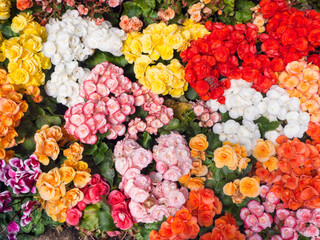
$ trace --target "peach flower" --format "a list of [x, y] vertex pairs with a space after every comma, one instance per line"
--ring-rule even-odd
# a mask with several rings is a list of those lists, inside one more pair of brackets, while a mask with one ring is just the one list
[[229, 145], [225, 145], [221, 147], [216, 149], [214, 152], [214, 159], [213, 159], [215, 163], [217, 168], [223, 168], [224, 166], [228, 166], [230, 169], [235, 170], [237, 166], [237, 161], [238, 159], [236, 154], [233, 148]]
[[91, 179], [91, 175], [87, 172], [83, 171], [77, 171], [76, 174], [75, 179], [74, 177], [73, 182], [75, 186], [75, 187], [79, 188], [83, 188]]
[[208, 148], [209, 142], [208, 144], [207, 137], [203, 134], [199, 134], [194, 137], [190, 139], [189, 143], [189, 147], [194, 150], [203, 151], [204, 151]]
[[76, 171], [71, 167], [61, 167], [59, 170], [59, 172], [61, 177], [61, 181], [66, 184], [70, 183], [74, 178], [76, 174]]
[[66, 215], [68, 208], [63, 202], [62, 199], [60, 199], [56, 201], [47, 201], [45, 204], [45, 210], [48, 215], [49, 216], [51, 217], [53, 221], [65, 222], [65, 221], [67, 214]]
[[64, 156], [65, 156], [69, 159], [74, 161], [78, 161], [83, 158], [82, 154], [84, 149], [83, 145], [78, 143], [79, 142], [74, 142], [76, 143], [71, 144], [69, 148], [64, 150], [63, 152]]
[[270, 157], [268, 160], [268, 161], [262, 163], [262, 166], [267, 169], [271, 172], [278, 169], [278, 158], [276, 157]]
[[17, 0], [17, 8], [22, 11], [23, 11], [27, 9], [32, 7], [33, 5], [33, 1], [31, 0]]
[[79, 202], [83, 200], [84, 196], [83, 192], [77, 188], [72, 188], [74, 189], [69, 190], [62, 199], [63, 203], [68, 207], [70, 208], [73, 207]]
[[258, 161], [263, 162], [267, 162], [270, 157], [275, 155], [276, 152], [275, 147], [269, 140], [258, 139], [257, 142], [257, 143], [252, 152], [253, 157], [255, 157]]
[[175, 16], [175, 11], [169, 7], [167, 10], [160, 9], [160, 11], [158, 11], [158, 15], [161, 19], [161, 20], [166, 22], [174, 18]]

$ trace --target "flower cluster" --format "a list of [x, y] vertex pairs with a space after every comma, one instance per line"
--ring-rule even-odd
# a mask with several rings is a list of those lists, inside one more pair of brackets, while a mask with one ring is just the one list
[[197, 100], [197, 102], [193, 102], [192, 105], [193, 112], [195, 113], [198, 119], [199, 121], [200, 119], [199, 126], [202, 127], [213, 127], [213, 125], [221, 120], [221, 116], [218, 112], [214, 111], [206, 105], [206, 103], [202, 100]]
[[71, 144], [67, 150], [66, 148], [63, 152], [63, 154], [67, 159], [68, 160], [72, 160], [70, 161], [76, 162], [82, 159], [83, 156], [82, 155], [84, 149], [83, 145], [76, 142], [75, 142]]
[[20, 231], [20, 227], [16, 222], [12, 221], [11, 221], [7, 227], [8, 231], [8, 236], [9, 240], [17, 240], [16, 235], [17, 237], [17, 233]]
[[0, 4], [0, 19], [1, 21], [10, 18], [11, 1], [9, 0], [2, 0]]
[[158, 15], [159, 17], [163, 22], [168, 23], [168, 21], [174, 18], [175, 16], [175, 11], [171, 8], [169, 7], [165, 10], [161, 8], [158, 12]]
[[153, 157], [156, 162], [156, 168], [159, 173], [162, 174], [163, 179], [174, 181], [178, 181], [181, 176], [188, 174], [192, 166], [192, 161], [190, 151], [188, 147], [187, 143], [183, 136], [174, 132], [168, 135], [162, 135], [158, 138], [156, 140], [158, 144], [153, 147]]
[[277, 148], [277, 153], [278, 161], [277, 166], [279, 169], [271, 172], [264, 167], [261, 162], [257, 162], [255, 172], [261, 181], [271, 184], [270, 191], [274, 192], [277, 197], [281, 199], [285, 207], [295, 210], [301, 207], [318, 208], [320, 201], [320, 194], [317, 189], [319, 184], [319, 176], [317, 175], [319, 163], [318, 155], [319, 151], [311, 142], [305, 143], [297, 139], [290, 140], [284, 136], [282, 136], [277, 140], [280, 145]]
[[[307, 130], [310, 119], [310, 115], [304, 112], [300, 109], [300, 101], [295, 97], [289, 97], [285, 90], [277, 86], [272, 86], [267, 92], [264, 98], [262, 94], [251, 88], [252, 83], [249, 83], [243, 80], [231, 80], [231, 87], [227, 90], [226, 90], [224, 95], [226, 99], [225, 104], [221, 104], [215, 100], [211, 100], [207, 102], [207, 104], [213, 112], [218, 110], [223, 113], [228, 111], [230, 117], [236, 119], [239, 117], [243, 117], [244, 121], [249, 121], [251, 125], [255, 125], [254, 120], [256, 120], [262, 116], [266, 117], [270, 121], [285, 120], [287, 124], [282, 129], [282, 126], [275, 130], [266, 133], [265, 138], [275, 143], [278, 136], [283, 134], [290, 138], [297, 137], [301, 138]], [[235, 131], [236, 135], [238, 135], [240, 143], [246, 146], [248, 145], [248, 139], [245, 140], [241, 137], [250, 137], [249, 133], [240, 136], [240, 131]], [[219, 134], [224, 133], [219, 123], [214, 126], [214, 131]]]
[[119, 25], [122, 30], [127, 33], [131, 32], [132, 31], [140, 31], [143, 25], [143, 23], [139, 18], [135, 17], [130, 18], [126, 15], [122, 15], [124, 16], [121, 16]]
[[105, 179], [103, 178], [98, 174], [95, 174], [91, 176], [91, 180], [84, 187], [79, 190], [83, 192], [83, 199], [77, 203], [74, 207], [70, 208], [67, 212], [66, 221], [68, 224], [73, 225], [73, 226], [78, 225], [79, 221], [82, 216], [82, 212], [86, 207], [87, 205], [91, 204], [95, 204], [101, 201], [102, 201], [102, 196], [106, 196], [109, 194], [110, 190], [110, 186], [107, 184]]
[[11, 202], [11, 192], [10, 192], [6, 190], [6, 191], [1, 192], [0, 195], [0, 213], [5, 213], [13, 210], [12, 209], [12, 208], [7, 205]]
[[253, 11], [252, 18], [253, 19], [252, 23], [256, 25], [258, 28], [258, 33], [260, 33], [260, 34], [264, 32], [265, 32], [266, 28], [265, 27], [266, 19], [263, 18], [263, 14], [259, 11], [260, 7], [259, 5], [258, 5], [254, 7], [249, 10]]
[[173, 111], [169, 108], [163, 105], [163, 99], [144, 88], [139, 86], [137, 83], [133, 83], [123, 75], [123, 69], [107, 62], [103, 62], [94, 68], [84, 82], [80, 92], [80, 96], [88, 100], [84, 103], [80, 103], [68, 109], [65, 114], [66, 123], [65, 128], [69, 134], [73, 135], [83, 143], [94, 144], [97, 140], [96, 132], [104, 133], [110, 131], [107, 139], [114, 139], [126, 133], [126, 128], [123, 123], [128, 120], [128, 116], [134, 113], [136, 110], [135, 106], [142, 106], [143, 110], [147, 111], [149, 115], [146, 119], [146, 124], [138, 119], [132, 120], [129, 124], [128, 132], [130, 137], [137, 139], [137, 133], [142, 132], [146, 130], [150, 133], [157, 133], [157, 129], [168, 124], [173, 117]]
[[215, 226], [212, 231], [213, 232], [207, 233], [205, 234], [200, 237], [200, 240], [217, 240], [221, 239], [240, 240], [245, 240], [245, 235], [241, 233], [240, 234], [239, 227], [236, 221], [233, 216], [229, 213], [225, 213], [225, 215], [215, 220]]
[[122, 55], [122, 42], [125, 38], [125, 33], [121, 30], [117, 28], [113, 28], [109, 22], [105, 21], [99, 26], [95, 24], [93, 20], [81, 18], [76, 10], [68, 11], [62, 16], [62, 20], [53, 19], [45, 26], [48, 33], [48, 38], [43, 47], [44, 54], [51, 59], [52, 63], [56, 65], [55, 70], [52, 74], [50, 80], [46, 85], [47, 94], [57, 98], [58, 102], [71, 106], [82, 101], [79, 97], [79, 90], [83, 80], [86, 76], [89, 70], [78, 66], [78, 61], [83, 61], [93, 54], [95, 48], [102, 51], [111, 53], [116, 56]]
[[[251, 232], [249, 233], [258, 233], [262, 231], [267, 228], [271, 228], [271, 226], [273, 222], [273, 220], [270, 214], [266, 212], [264, 206], [259, 203], [259, 202], [255, 200], [251, 200], [247, 205], [247, 207], [241, 209], [240, 216], [241, 220], [245, 222], [245, 228]], [[248, 235], [248, 231], [246, 231], [247, 236]]]
[[204, 188], [206, 189], [193, 190], [189, 193], [189, 197], [185, 205], [188, 210], [190, 211], [192, 216], [196, 217], [199, 225], [202, 226], [208, 227], [212, 225], [213, 223], [213, 218], [217, 215], [221, 214], [222, 210], [222, 204], [218, 197], [214, 195], [214, 191], [212, 189]]
[[15, 128], [19, 126], [21, 119], [24, 115], [28, 108], [26, 101], [22, 100], [23, 96], [22, 94], [16, 92], [13, 85], [7, 83], [4, 84], [0, 85], [0, 159], [4, 159], [6, 155], [5, 149], [10, 148], [16, 145], [15, 137], [18, 135]]
[[296, 229], [299, 233], [306, 237], [316, 238], [319, 237], [319, 233], [320, 221], [319, 222], [320, 214], [320, 209], [316, 209], [312, 210], [303, 208], [297, 210], [296, 215], [297, 222]]
[[24, 161], [18, 158], [11, 158], [7, 164], [4, 159], [0, 160], [0, 179], [6, 186], [10, 186], [13, 190], [13, 193], [17, 195], [24, 194], [31, 192], [32, 193], [36, 193], [36, 188], [35, 186], [41, 173], [40, 165], [35, 155], [31, 155], [29, 159], [24, 160]]
[[[208, 35], [191, 43], [191, 46], [180, 54], [184, 62], [188, 62], [185, 69], [185, 78], [195, 90], [203, 100], [217, 99], [222, 103], [224, 99], [222, 96], [225, 90], [229, 88], [229, 84], [224, 81], [218, 81], [219, 75], [231, 78], [238, 79], [242, 78], [249, 82], [253, 83], [252, 87], [260, 91], [265, 92], [276, 82], [276, 77], [273, 78], [274, 70], [268, 66], [273, 65], [268, 58], [262, 55], [256, 55], [256, 41], [258, 37], [257, 29], [259, 28], [255, 25], [250, 23], [246, 25], [242, 24], [237, 24], [233, 26], [218, 23], [206, 22], [206, 28], [212, 32]], [[242, 68], [239, 68], [239, 60], [243, 60]], [[236, 53], [239, 58], [236, 57]]]
[[317, 123], [310, 122], [309, 125], [309, 127], [306, 133], [317, 143], [320, 143], [320, 124], [315, 124]]
[[[52, 169], [47, 173], [42, 173], [37, 181], [36, 186], [40, 195], [40, 201], [45, 210], [50, 217], [55, 221], [63, 222], [66, 221], [67, 215], [67, 211], [71, 208], [75, 206], [84, 199], [84, 194], [79, 188], [84, 188], [91, 179], [91, 175], [83, 167], [79, 170], [75, 169], [70, 166], [64, 165], [60, 168], [56, 167]], [[68, 185], [72, 182], [75, 187], [68, 190]]]
[[249, 178], [251, 177], [245, 177], [241, 179], [241, 180], [237, 179], [232, 182], [227, 183], [223, 188], [223, 191], [225, 195], [232, 196], [232, 199], [234, 203], [241, 203], [245, 197], [253, 198], [259, 196], [260, 192], [260, 183], [259, 178], [255, 177]]
[[200, 229], [199, 225], [197, 223], [197, 218], [191, 215], [191, 213], [189, 209], [183, 208], [181, 210], [177, 211], [174, 217], [170, 216], [168, 217], [166, 221], [162, 223], [160, 228], [158, 232], [154, 230], [152, 230], [149, 236], [149, 240], [166, 239], [173, 239], [175, 238], [184, 240], [185, 239], [195, 239], [199, 233]]
[[45, 81], [45, 75], [42, 71], [42, 69], [49, 69], [51, 65], [50, 59], [44, 56], [45, 55], [41, 52], [46, 36], [46, 30], [38, 22], [33, 21], [33, 17], [25, 13], [21, 13], [12, 19], [11, 30], [20, 35], [17, 37], [11, 38], [2, 42], [1, 49], [1, 61], [7, 59], [9, 60], [8, 67], [8, 82], [14, 85], [18, 88], [25, 88], [30, 85], [35, 86], [43, 85]]
[[111, 213], [114, 221], [117, 227], [122, 230], [126, 230], [131, 228], [133, 224], [133, 219], [129, 210], [128, 206], [128, 202], [125, 201], [126, 197], [123, 193], [117, 190], [115, 190], [110, 193], [108, 197], [108, 201], [109, 205], [111, 205], [112, 209]]
[[259, 39], [262, 43], [261, 50], [269, 57], [275, 59], [280, 63], [280, 62], [284, 63], [283, 67], [290, 62], [297, 61], [303, 57], [308, 55], [310, 51], [313, 51], [320, 46], [319, 37], [319, 26], [320, 22], [319, 17], [319, 13], [313, 10], [308, 10], [304, 12], [288, 6], [288, 2], [281, 0], [282, 1], [271, 0], [269, 1], [261, 1], [259, 11], [263, 14], [263, 18], [268, 19], [266, 27], [268, 34], [264, 34], [260, 35]]
[[222, 168], [226, 165], [230, 170], [234, 170], [238, 169], [240, 173], [242, 169], [246, 169], [248, 165], [248, 164], [251, 160], [247, 157], [247, 152], [245, 148], [245, 147], [239, 145], [239, 143], [235, 144], [231, 144], [231, 143], [227, 141], [225, 142], [224, 142], [222, 147], [218, 148], [214, 151], [214, 157], [213, 159], [217, 168]]
[[202, 14], [208, 15], [212, 14], [212, 9], [206, 6], [205, 5], [204, 3], [200, 2], [201, 3], [197, 3], [190, 6], [188, 10], [188, 14], [190, 14], [190, 20], [192, 20], [199, 23], [202, 18], [201, 10], [204, 13]]
[[276, 196], [274, 192], [270, 191], [270, 188], [266, 185], [262, 185], [261, 187], [260, 196], [263, 201], [262, 204], [264, 208], [264, 211], [268, 213], [273, 213], [277, 207], [282, 207], [278, 204], [280, 203], [280, 199]]
[[[208, 148], [209, 144], [207, 140], [207, 137], [203, 134], [197, 134], [196, 136], [190, 139], [189, 144], [192, 161], [192, 167], [189, 173], [179, 178], [179, 182], [181, 185], [186, 187], [191, 190], [199, 190], [200, 188], [204, 188], [204, 183], [206, 179], [205, 177], [208, 173], [208, 167], [202, 163], [206, 158], [206, 154], [205, 150]], [[197, 177], [192, 177], [190, 176], [194, 175]]]
[[307, 64], [307, 62], [303, 60], [299, 61], [294, 61], [287, 64], [285, 71], [281, 72], [279, 76], [279, 86], [284, 88], [288, 93], [290, 97], [293, 96], [299, 98], [301, 105], [302, 111], [308, 112], [310, 115], [310, 121], [316, 123], [320, 123], [320, 107], [319, 86], [320, 76], [319, 67], [315, 65], [311, 64]]

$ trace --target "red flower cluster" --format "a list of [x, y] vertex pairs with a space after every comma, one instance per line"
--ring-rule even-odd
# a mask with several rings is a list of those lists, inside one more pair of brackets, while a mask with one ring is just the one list
[[234, 218], [230, 213], [226, 213], [225, 216], [223, 216], [215, 220], [215, 226], [212, 231], [213, 232], [207, 233], [205, 234], [200, 237], [200, 240], [218, 240], [222, 239], [235, 240], [243, 240], [245, 239], [245, 235], [240, 233], [239, 228]]
[[197, 223], [197, 218], [191, 215], [190, 210], [186, 208], [183, 207], [181, 210], [177, 211], [174, 217], [170, 216], [168, 217], [166, 221], [162, 223], [159, 232], [152, 230], [149, 236], [149, 240], [156, 240], [177, 239], [192, 239], [196, 238], [200, 230], [200, 228], [198, 224]]
[[216, 214], [221, 214], [222, 208], [222, 204], [218, 197], [216, 197], [213, 190], [212, 189], [204, 188], [206, 189], [193, 190], [189, 193], [189, 197], [185, 205], [191, 212], [192, 216], [196, 217], [198, 220], [198, 224], [201, 226], [210, 227], [213, 223], [213, 219]]
[[320, 145], [314, 144], [314, 142], [308, 141], [306, 143], [302, 142], [296, 138], [290, 141], [286, 136], [281, 136], [276, 140], [280, 145], [277, 149], [277, 153], [279, 161], [278, 166], [279, 170], [271, 172], [264, 168], [260, 162], [257, 162], [255, 174], [260, 178], [261, 182], [265, 182], [271, 184], [270, 191], [274, 192], [276, 196], [282, 200], [285, 208], [289, 208], [293, 210], [303, 207], [316, 208], [320, 208], [320, 159], [319, 155]]
[[[286, 0], [262, 0], [259, 5], [264, 18], [269, 18], [266, 28], [268, 34], [260, 34], [259, 39], [262, 43], [261, 49], [267, 56], [274, 59], [278, 59], [278, 68], [282, 68], [283, 62], [285, 66], [289, 62], [300, 60], [303, 56], [308, 56], [309, 52], [313, 52], [316, 48], [320, 46], [320, 14], [314, 10], [307, 10], [304, 12], [293, 7], [289, 7]], [[313, 56], [310, 60], [315, 60]]]

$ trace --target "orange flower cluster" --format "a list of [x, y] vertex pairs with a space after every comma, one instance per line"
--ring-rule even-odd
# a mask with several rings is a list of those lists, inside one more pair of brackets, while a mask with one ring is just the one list
[[59, 154], [60, 150], [60, 149], [57, 142], [61, 139], [62, 139], [63, 135], [60, 127], [56, 126], [49, 127], [48, 125], [43, 125], [41, 129], [37, 131], [34, 137], [34, 139], [36, 143], [36, 149], [34, 153], [42, 164], [47, 165], [49, 164], [49, 158], [47, 157], [53, 158], [51, 159], [56, 160]]
[[228, 240], [245, 240], [245, 235], [241, 233], [240, 234], [239, 228], [234, 218], [230, 213], [226, 213], [225, 216], [223, 216], [215, 220], [215, 226], [212, 231], [212, 232], [202, 235], [199, 240], [219, 240], [223, 239]]
[[244, 146], [239, 146], [239, 143], [235, 144], [231, 144], [229, 141], [225, 141], [227, 142], [224, 142], [222, 147], [218, 148], [214, 151], [214, 159], [213, 159], [217, 168], [222, 168], [226, 166], [231, 170], [235, 170], [239, 167], [239, 173], [242, 169], [246, 169], [250, 160], [247, 156], [247, 152]]
[[[28, 104], [22, 99], [23, 95], [19, 93], [17, 93], [12, 85], [8, 83], [0, 85], [0, 159], [4, 159], [6, 155], [5, 149], [10, 148], [16, 145], [16, 143], [14, 138], [18, 135], [15, 129], [20, 123], [21, 119], [24, 115], [28, 108]], [[6, 78], [6, 73], [1, 69], [0, 76], [0, 82], [3, 82], [3, 78]]]
[[246, 177], [245, 177], [241, 179], [242, 180], [237, 179], [232, 182], [227, 183], [223, 188], [223, 191], [225, 195], [232, 196], [232, 199], [234, 203], [240, 203], [247, 197], [252, 198], [257, 197], [260, 193], [260, 182], [258, 177], [252, 177], [254, 178]]
[[279, 161], [278, 166], [279, 170], [271, 172], [264, 168], [258, 161], [255, 172], [262, 182], [264, 182], [272, 184], [271, 191], [275, 193], [275, 195], [283, 201], [285, 208], [289, 208], [293, 210], [303, 207], [316, 208], [320, 208], [320, 159], [319, 155], [320, 149], [320, 144], [316, 144], [315, 142], [308, 141], [306, 143], [302, 142], [296, 138], [290, 141], [286, 136], [281, 136], [276, 140], [280, 145], [277, 149], [277, 153]]
[[312, 123], [314, 122], [309, 122], [309, 124], [307, 132], [306, 132], [315, 142], [320, 143], [320, 124]]
[[178, 240], [191, 239], [195, 239], [199, 233], [200, 229], [199, 225], [197, 223], [197, 218], [191, 215], [191, 214], [190, 210], [186, 208], [182, 208], [181, 210], [177, 211], [174, 217], [170, 216], [168, 217], [166, 221], [162, 223], [160, 228], [158, 232], [154, 230], [152, 230], [149, 236], [149, 240], [161, 240], [174, 239]]
[[32, 99], [35, 103], [40, 103], [43, 99], [43, 98], [40, 94], [40, 88], [38, 87], [32, 86], [34, 85], [30, 85], [26, 87], [25, 93], [26, 95], [30, 95]]
[[215, 196], [214, 191], [211, 189], [205, 188], [207, 189], [200, 189], [197, 191], [194, 190], [189, 193], [189, 197], [185, 205], [190, 211], [192, 215], [193, 216], [197, 218], [199, 226], [203, 226], [208, 227], [212, 225], [213, 223], [213, 219], [217, 213], [217, 215], [221, 214], [222, 208], [223, 205], [217, 196]]
[[92, 172], [91, 171], [90, 167], [89, 169], [87, 163], [83, 161], [79, 161], [81, 158], [82, 160], [82, 153], [84, 149], [83, 145], [76, 142], [72, 144], [71, 144], [69, 148], [64, 150], [63, 154], [67, 157], [67, 158], [62, 165], [62, 167], [71, 167], [77, 170], [78, 171], [84, 171], [88, 173]]
[[299, 97], [301, 104], [301, 109], [309, 113], [311, 117], [311, 122], [320, 123], [320, 87], [319, 89], [320, 81], [320, 74], [319, 67], [315, 65], [311, 64], [307, 64], [303, 59], [302, 61], [295, 61], [290, 63], [286, 66], [286, 70], [281, 73], [279, 77], [279, 86], [285, 88], [291, 97]]
[[[208, 170], [207, 166], [203, 165], [202, 166], [202, 161], [206, 159], [206, 154], [205, 150], [208, 148], [209, 144], [207, 140], [207, 137], [203, 134], [199, 134], [189, 140], [189, 146], [191, 149], [191, 154], [193, 162], [192, 163], [193, 167], [190, 171], [189, 174], [183, 176], [179, 178], [179, 182], [181, 185], [186, 187], [191, 190], [197, 190], [201, 188], [204, 188], [204, 183], [206, 180], [205, 176], [208, 174]], [[190, 176], [194, 175], [197, 177], [192, 177]]]
[[[40, 195], [40, 201], [43, 207], [46, 211], [48, 215], [55, 221], [63, 222], [65, 221], [68, 209], [72, 208], [80, 201], [84, 198], [84, 193], [78, 188], [83, 188], [91, 179], [91, 175], [86, 171], [85, 166], [82, 167], [82, 171], [75, 169], [70, 166], [64, 165], [58, 169], [57, 167], [51, 170], [47, 173], [41, 173], [37, 182], [36, 186]], [[72, 181], [75, 187], [67, 191], [67, 185], [71, 183]], [[87, 164], [86, 168], [88, 168]]]
[[258, 160], [257, 161], [261, 162], [263, 167], [266, 168], [268, 168], [269, 171], [273, 171], [278, 169], [278, 159], [275, 157], [276, 153], [276, 149], [272, 142], [271, 142], [268, 140], [259, 139], [258, 138], [257, 143], [252, 152], [252, 156], [256, 158]]

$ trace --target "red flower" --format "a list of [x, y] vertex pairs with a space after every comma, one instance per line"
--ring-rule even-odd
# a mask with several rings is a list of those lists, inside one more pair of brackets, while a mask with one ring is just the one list
[[246, 67], [242, 69], [242, 78], [248, 82], [252, 82], [256, 79], [258, 78], [259, 74], [259, 70], [249, 67]]
[[205, 95], [209, 90], [209, 85], [206, 81], [200, 80], [202, 81], [197, 81], [195, 85], [195, 90], [198, 94], [200, 96]]
[[229, 54], [229, 49], [223, 46], [222, 46], [218, 48], [214, 51], [214, 58], [215, 58], [217, 62], [226, 62], [228, 59], [230, 52]]
[[267, 3], [263, 5], [262, 6], [260, 2], [261, 9], [260, 7], [260, 10], [262, 14], [263, 12], [263, 17], [266, 18], [270, 18], [276, 14], [278, 10], [278, 4], [274, 2], [270, 2], [268, 3]]

